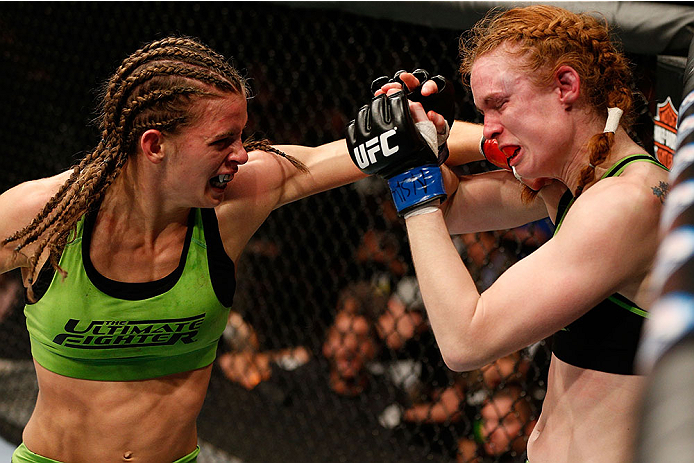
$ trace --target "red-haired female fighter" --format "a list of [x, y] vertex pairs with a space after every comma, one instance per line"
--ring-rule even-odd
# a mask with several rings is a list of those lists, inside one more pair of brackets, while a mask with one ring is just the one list
[[[509, 169], [457, 179], [448, 169], [439, 169], [419, 144], [399, 167], [384, 164], [377, 173], [385, 172], [406, 222], [414, 263], [428, 315], [447, 365], [457, 371], [471, 370], [554, 334], [547, 392], [541, 415], [528, 444], [529, 462], [628, 462], [630, 457], [636, 409], [644, 378], [634, 374], [633, 363], [646, 306], [645, 281], [657, 247], [658, 221], [667, 187], [667, 172], [627, 134], [634, 113], [629, 64], [611, 41], [606, 24], [590, 16], [542, 4], [493, 13], [475, 27], [469, 41], [461, 42], [464, 59], [461, 72], [469, 77], [476, 107], [484, 114], [484, 138], [497, 141]], [[549, 216], [556, 224], [555, 236], [531, 255], [512, 266], [487, 290], [480, 295], [451, 241], [451, 234], [510, 228]], [[380, 89], [395, 106], [400, 85], [391, 82]], [[540, 189], [539, 194], [520, 195], [517, 178]], [[399, 79], [412, 89], [420, 84], [414, 75], [404, 73]], [[430, 83], [423, 84], [422, 95], [435, 91]], [[443, 120], [429, 115], [440, 128]], [[447, 192], [449, 200], [437, 207]]]

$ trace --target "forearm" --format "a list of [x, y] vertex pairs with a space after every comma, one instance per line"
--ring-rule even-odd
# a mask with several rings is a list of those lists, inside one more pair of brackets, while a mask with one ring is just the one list
[[451, 128], [449, 137], [447, 142], [449, 150], [449, 157], [445, 164], [449, 166], [456, 166], [476, 161], [484, 160], [484, 156], [480, 152], [480, 142], [482, 135], [483, 125], [460, 121], [456, 121]]
[[533, 203], [524, 204], [521, 199], [521, 184], [507, 171], [498, 170], [490, 172], [457, 178], [457, 182], [447, 177], [455, 174], [448, 172], [446, 179], [446, 186], [449, 197], [443, 208], [448, 229], [451, 235], [484, 231], [501, 230], [514, 228], [547, 217], [547, 208], [543, 200], [538, 197]]
[[289, 175], [284, 184], [285, 191], [284, 198], [281, 202], [283, 204], [334, 188], [351, 183], [366, 177], [353, 163], [348, 153], [346, 144], [344, 139], [314, 147], [310, 147], [295, 145], [281, 145], [276, 147], [303, 163], [308, 169], [307, 174], [293, 168], [289, 171]]
[[487, 359], [475, 346], [474, 337], [471, 326], [480, 298], [475, 283], [459, 255], [450, 238], [441, 211], [408, 218], [406, 222], [413, 260], [420, 288], [430, 322], [445, 362], [452, 370], [461, 371], [472, 369], [484, 364]]

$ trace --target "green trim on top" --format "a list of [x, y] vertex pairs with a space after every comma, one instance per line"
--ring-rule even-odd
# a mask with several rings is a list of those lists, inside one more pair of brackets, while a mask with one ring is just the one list
[[635, 314], [644, 318], [649, 318], [649, 313], [646, 311], [621, 300], [614, 295], [607, 298], [612, 302], [621, 307]]
[[[654, 164], [666, 170], [669, 170], [665, 166], [652, 156], [647, 154], [637, 154], [633, 155], [630, 155], [622, 159], [614, 164], [601, 176], [600, 180], [608, 177], [619, 176], [623, 172], [626, 167], [635, 162], [644, 161]], [[560, 218], [558, 217], [557, 223], [554, 234], [556, 234], [561, 226], [566, 215], [576, 199], [577, 198], [572, 197], [562, 214]], [[561, 201], [565, 198], [562, 196], [559, 206], [561, 206]], [[571, 194], [569, 190], [566, 194]]]

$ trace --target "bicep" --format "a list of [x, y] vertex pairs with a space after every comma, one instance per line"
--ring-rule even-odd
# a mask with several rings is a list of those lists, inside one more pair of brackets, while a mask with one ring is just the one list
[[[540, 248], [505, 271], [489, 289], [482, 294], [480, 302], [483, 309], [474, 323], [479, 323], [478, 329], [494, 329], [500, 352], [512, 351], [544, 338], [570, 324], [604, 299], [626, 287], [642, 274], [653, 251], [642, 243], [649, 240], [652, 228], [643, 217], [618, 212], [619, 208], [607, 208], [593, 213], [589, 208], [573, 211], [567, 215], [558, 233]], [[592, 211], [600, 205], [592, 203]]]

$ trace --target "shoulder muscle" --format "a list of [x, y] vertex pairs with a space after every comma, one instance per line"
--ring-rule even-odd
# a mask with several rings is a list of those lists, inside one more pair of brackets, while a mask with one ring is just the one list
[[[70, 172], [65, 172], [56, 176], [25, 182], [10, 189], [0, 195], [0, 215], [3, 219], [0, 223], [0, 240], [4, 240], [31, 223], [36, 216], [56, 193], [62, 184], [69, 178]], [[0, 273], [18, 266], [23, 266], [26, 262], [18, 261], [13, 251], [14, 247], [11, 242], [6, 245], [0, 245]]]

